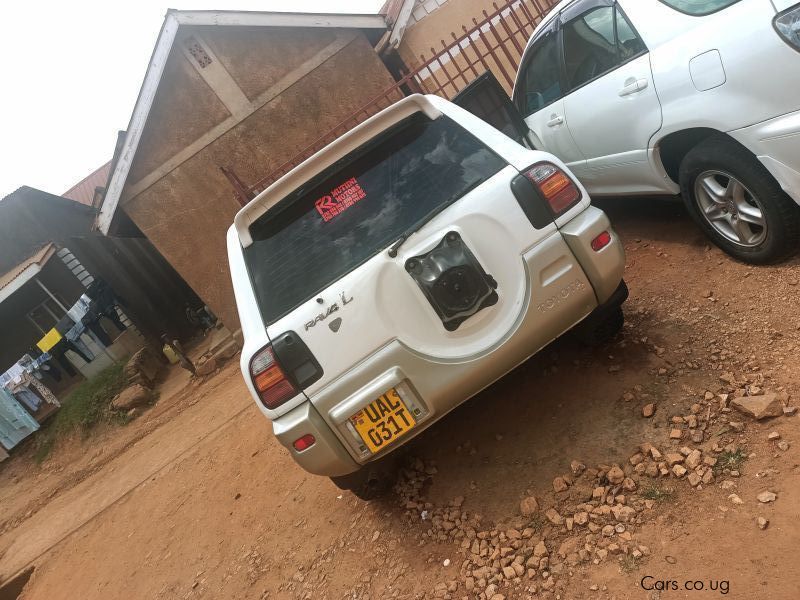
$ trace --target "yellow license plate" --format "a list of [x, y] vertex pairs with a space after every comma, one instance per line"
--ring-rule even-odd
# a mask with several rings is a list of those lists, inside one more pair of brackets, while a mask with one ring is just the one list
[[395, 388], [392, 388], [349, 419], [362, 439], [372, 453], [376, 453], [392, 443], [412, 429], [416, 425], [416, 421], [400, 397]]

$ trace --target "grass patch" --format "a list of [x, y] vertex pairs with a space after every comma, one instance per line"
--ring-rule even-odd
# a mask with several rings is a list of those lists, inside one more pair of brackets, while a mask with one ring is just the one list
[[661, 503], [672, 500], [674, 496], [674, 491], [670, 488], [661, 487], [655, 484], [650, 484], [649, 486], [642, 489], [640, 494], [642, 498], [652, 500]]
[[531, 518], [530, 522], [528, 523], [527, 527], [533, 530], [536, 534], [540, 533], [543, 529], [547, 521], [543, 516], [539, 514], [534, 514]]
[[41, 463], [48, 457], [59, 438], [77, 433], [85, 437], [91, 429], [101, 422], [114, 420], [118, 421], [110, 407], [110, 402], [125, 386], [124, 365], [120, 363], [109, 367], [90, 380], [85, 381], [72, 391], [62, 402], [62, 406], [53, 418], [39, 433], [34, 457], [37, 462]]
[[640, 565], [640, 559], [637, 558], [630, 554], [625, 554], [620, 558], [619, 562], [621, 571], [625, 573], [630, 573], [639, 569]]
[[723, 451], [719, 456], [714, 470], [719, 473], [727, 469], [732, 471], [740, 469], [749, 456], [741, 449], [738, 449], [734, 451]]

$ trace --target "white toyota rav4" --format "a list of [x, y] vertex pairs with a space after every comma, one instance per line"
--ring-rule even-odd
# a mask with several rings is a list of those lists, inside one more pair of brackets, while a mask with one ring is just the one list
[[303, 469], [326, 476], [363, 497], [370, 496], [381, 482], [380, 460], [575, 325], [580, 333], [596, 340], [613, 335], [622, 325], [624, 251], [604, 212], [591, 206], [587, 193], [555, 156], [523, 147], [462, 108], [434, 96], [414, 95], [396, 103], [335, 141], [269, 187], [237, 214], [227, 239], [230, 267], [244, 338], [241, 366], [248, 388], [279, 439]]
[[569, 0], [559, 3], [534, 31], [518, 71], [513, 100], [531, 131], [531, 144], [559, 156], [593, 195], [681, 194], [692, 216], [715, 243], [736, 258], [755, 263], [776, 261], [797, 250], [800, 239], [800, 80], [800, 4], [795, 0]]

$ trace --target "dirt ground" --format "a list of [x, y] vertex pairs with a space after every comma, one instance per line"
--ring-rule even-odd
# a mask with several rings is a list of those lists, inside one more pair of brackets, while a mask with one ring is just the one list
[[[707, 243], [675, 200], [628, 199], [601, 201], [625, 242], [630, 300], [625, 304], [626, 327], [614, 343], [591, 350], [568, 338], [561, 339], [453, 413], [414, 442], [397, 491], [377, 502], [365, 503], [295, 466], [251, 401], [234, 363], [200, 386], [175, 384], [156, 406], [127, 427], [102, 431], [85, 441], [76, 440], [38, 467], [25, 452], [0, 466], [0, 580], [32, 566], [36, 567], [21, 597], [27, 600], [165, 598], [475, 598], [479, 592], [498, 598], [612, 599], [713, 598], [792, 600], [798, 598], [797, 555], [800, 544], [800, 416], [782, 416], [759, 422], [724, 408], [718, 394], [781, 393], [800, 404], [800, 258], [774, 267], [755, 268], [734, 262]], [[706, 468], [709, 480], [694, 487], [682, 476], [651, 477], [637, 471], [644, 441], [667, 453], [698, 449], [711, 460], [738, 451], [744, 464]], [[523, 570], [498, 584], [480, 582], [479, 564], [493, 561]], [[519, 501], [533, 495], [540, 510], [523, 518]], [[630, 507], [630, 518], [609, 518], [609, 505]], [[545, 516], [551, 507], [569, 518], [556, 526]], [[624, 468], [624, 489], [613, 485], [615, 463]], [[587, 502], [598, 485], [606, 491], [593, 508]], [[767, 489], [778, 499], [762, 504], [755, 497]], [[577, 515], [587, 509], [592, 515], [588, 530]], [[656, 414], [645, 419], [641, 409], [652, 402]], [[668, 439], [673, 428], [681, 430], [681, 440]], [[768, 519], [766, 530], [757, 527], [756, 517]], [[486, 541], [484, 557], [471, 552]]]

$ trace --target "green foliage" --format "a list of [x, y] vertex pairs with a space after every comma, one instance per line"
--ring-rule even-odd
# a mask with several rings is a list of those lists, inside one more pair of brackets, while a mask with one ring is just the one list
[[734, 451], [724, 451], [719, 455], [718, 460], [715, 466], [715, 470], [718, 474], [728, 468], [730, 471], [739, 470], [748, 457], [746, 453], [741, 448]]
[[652, 500], [658, 502], [665, 502], [672, 499], [674, 494], [673, 490], [670, 488], [665, 488], [655, 484], [651, 484], [641, 490], [641, 494], [642, 498]]
[[47, 458], [59, 438], [78, 433], [85, 437], [97, 423], [114, 420], [114, 414], [110, 407], [110, 402], [125, 386], [123, 364], [114, 364], [101, 372], [95, 377], [82, 383], [69, 394], [62, 402], [62, 406], [50, 422], [39, 432], [34, 457], [40, 463]]

